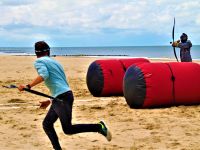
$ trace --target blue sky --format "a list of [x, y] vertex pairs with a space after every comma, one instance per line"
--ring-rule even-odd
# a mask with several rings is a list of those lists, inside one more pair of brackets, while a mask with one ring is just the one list
[[36, 41], [43, 40], [48, 42], [52, 46], [99, 46], [115, 46], [166, 45], [172, 40], [172, 36], [173, 18], [176, 17], [175, 39], [178, 39], [183, 32], [187, 33], [190, 39], [194, 45], [200, 45], [200, 0], [195, 0], [191, 1], [185, 0], [175, 0], [171, 1], [167, 0], [0, 0], [0, 47], [33, 46]]

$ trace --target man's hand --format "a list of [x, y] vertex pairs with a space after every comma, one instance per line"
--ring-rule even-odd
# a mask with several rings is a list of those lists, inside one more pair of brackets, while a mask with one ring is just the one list
[[178, 47], [178, 46], [180, 42], [180, 40], [176, 40], [178, 41], [170, 42], [170, 45], [171, 43], [173, 47]]
[[176, 47], [177, 43], [175, 42], [173, 42], [172, 45], [174, 47]]
[[26, 85], [19, 85], [18, 88], [19, 91], [23, 91], [25, 89], [23, 88], [28, 88], [29, 89], [34, 86], [44, 81], [44, 80], [42, 76], [37, 76], [30, 84]]
[[23, 91], [26, 86], [22, 85], [19, 85], [18, 88], [19, 91]]
[[173, 42], [172, 45], [174, 47], [178, 47], [178, 46], [180, 42], [180, 40]]
[[49, 106], [49, 105], [51, 102], [51, 100], [47, 100], [45, 101], [40, 101], [39, 104], [40, 102], [40, 107], [38, 108], [45, 109]]

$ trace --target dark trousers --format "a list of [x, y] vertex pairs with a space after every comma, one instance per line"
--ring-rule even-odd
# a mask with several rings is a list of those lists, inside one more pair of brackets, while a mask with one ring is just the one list
[[189, 50], [187, 51], [181, 50], [180, 53], [181, 62], [192, 62], [192, 58]]
[[72, 125], [71, 121], [72, 119], [72, 112], [73, 102], [74, 100], [73, 93], [70, 91], [67, 92], [62, 94], [57, 97], [58, 98], [64, 101], [60, 102], [62, 101], [53, 100], [50, 108], [43, 122], [43, 128], [45, 132], [49, 138], [52, 144], [54, 149], [59, 150], [61, 150], [61, 147], [58, 140], [58, 137], [55, 131], [54, 126], [55, 121], [59, 118], [62, 126], [62, 128], [65, 134], [73, 134], [85, 132], [99, 132], [101, 126], [98, 124], [80, 124]]

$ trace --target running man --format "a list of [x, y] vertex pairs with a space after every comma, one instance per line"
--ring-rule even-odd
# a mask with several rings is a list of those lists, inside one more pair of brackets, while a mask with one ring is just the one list
[[[65, 75], [64, 70], [60, 63], [50, 57], [50, 48], [47, 43], [43, 41], [35, 42], [35, 52], [37, 59], [34, 64], [34, 66], [37, 71], [38, 75], [33, 81], [26, 85], [22, 85], [18, 86], [19, 91], [23, 91], [25, 87], [30, 89], [35, 86], [44, 81], [46, 86], [50, 91], [53, 97], [60, 99], [61, 101], [56, 100], [52, 100], [50, 108], [46, 116], [43, 121], [43, 128], [45, 132], [49, 138], [55, 150], [60, 150], [62, 149], [59, 143], [58, 137], [56, 133], [54, 128], [54, 124], [59, 117], [64, 133], [69, 135], [74, 134], [86, 132], [97, 132], [105, 136], [108, 141], [111, 141], [112, 137], [110, 132], [103, 121], [96, 124], [78, 124], [72, 125], [72, 111], [73, 103], [74, 99], [73, 94], [70, 88]], [[45, 108], [50, 104], [50, 100], [40, 102], [42, 107]]]

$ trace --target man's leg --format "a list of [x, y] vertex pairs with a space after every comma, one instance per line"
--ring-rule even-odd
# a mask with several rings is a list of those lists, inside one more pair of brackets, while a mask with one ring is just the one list
[[[73, 134], [85, 132], [96, 132], [100, 133], [106, 137], [109, 142], [111, 139], [111, 134], [104, 123], [102, 122], [100, 122], [96, 124], [78, 124], [72, 125], [71, 121], [72, 119], [72, 114], [73, 100], [73, 95], [72, 93], [68, 93], [68, 94], [62, 97], [58, 97], [63, 100], [63, 102], [57, 101], [56, 102], [56, 110], [55, 110], [58, 115], [59, 119], [60, 119], [63, 130], [65, 134]], [[57, 109], [58, 108], [60, 109]]]
[[52, 144], [54, 149], [57, 150], [61, 150], [61, 147], [59, 143], [57, 134], [56, 133], [53, 125], [58, 118], [58, 116], [54, 110], [52, 104], [43, 122], [43, 128], [45, 132], [49, 138]]

